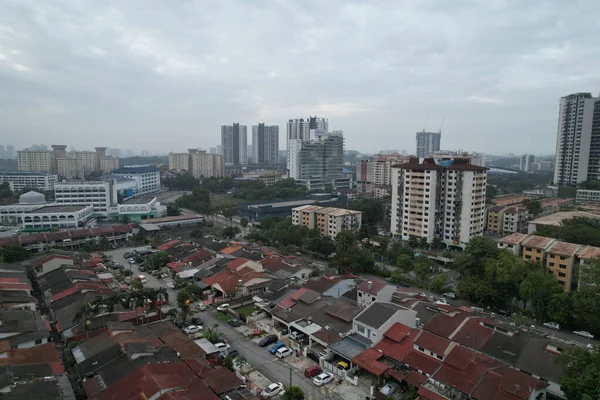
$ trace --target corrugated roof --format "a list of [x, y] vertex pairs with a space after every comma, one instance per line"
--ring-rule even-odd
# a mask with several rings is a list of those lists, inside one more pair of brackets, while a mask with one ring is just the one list
[[555, 239], [540, 236], [534, 235], [532, 235], [525, 239], [522, 243], [523, 246], [528, 247], [539, 249], [546, 249], [551, 243], [555, 241]]

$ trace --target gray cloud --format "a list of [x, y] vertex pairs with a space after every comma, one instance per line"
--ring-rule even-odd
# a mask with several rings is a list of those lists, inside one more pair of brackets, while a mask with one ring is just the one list
[[71, 0], [44, 2], [32, 0], [5, 0], [0, 15], [0, 130], [3, 142], [22, 147], [34, 143], [63, 143], [81, 148], [97, 145], [157, 151], [181, 150], [194, 146], [210, 147], [218, 144], [220, 125], [237, 121], [250, 125], [259, 121], [283, 125], [287, 119], [315, 114], [330, 117], [330, 127], [346, 131], [347, 148], [374, 151], [384, 148], [414, 149], [414, 134], [429, 116], [429, 129], [437, 129], [445, 116], [442, 147], [490, 152], [525, 151], [550, 152], [554, 149], [558, 98], [576, 91], [597, 91], [600, 72], [600, 44], [597, 40], [599, 4], [591, 0], [570, 2], [474, 1], [431, 0], [403, 2], [394, 1], [288, 0], [239, 1], [235, 0], [162, 2], [145, 0], [99, 2]]

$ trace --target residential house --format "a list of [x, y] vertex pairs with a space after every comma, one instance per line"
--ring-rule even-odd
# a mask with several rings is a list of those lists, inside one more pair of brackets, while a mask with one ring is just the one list
[[555, 242], [555, 239], [539, 236], [531, 235], [521, 243], [522, 248], [522, 259], [529, 260], [534, 262], [538, 262], [542, 265], [545, 265], [546, 261], [545, 257], [546, 253], [545, 252], [550, 245]]
[[387, 302], [391, 301], [392, 295], [396, 291], [396, 287], [379, 280], [370, 280], [362, 282], [358, 287], [357, 294], [357, 301], [359, 306], [364, 308], [369, 306], [375, 302]]
[[63, 265], [73, 265], [75, 262], [75, 258], [67, 255], [57, 254], [51, 254], [40, 257], [31, 260], [29, 264], [34, 270], [36, 272], [36, 276], [42, 276], [47, 273], [59, 268]]
[[24, 348], [28, 348], [48, 343], [50, 336], [50, 326], [47, 321], [43, 319], [39, 311], [28, 310], [5, 310], [0, 313], [0, 334], [3, 340], [8, 342], [11, 348], [19, 349]]
[[374, 344], [379, 342], [383, 337], [383, 335], [394, 323], [399, 322], [410, 327], [416, 327], [416, 311], [408, 310], [393, 303], [385, 302], [375, 302], [365, 309], [353, 319], [353, 331], [364, 337]]
[[259, 295], [263, 292], [265, 287], [272, 278], [261, 272], [257, 272], [250, 267], [244, 267], [235, 271], [228, 268], [211, 276], [204, 278], [201, 282], [208, 287], [219, 296], [225, 298], [231, 298], [249, 295]]
[[573, 282], [574, 270], [576, 263], [578, 251], [585, 246], [559, 241], [555, 241], [546, 249], [546, 270], [551, 271], [559, 283], [563, 286], [563, 290], [567, 292], [571, 291], [573, 284], [577, 284], [577, 282]]
[[514, 233], [502, 238], [497, 241], [497, 248], [504, 249], [508, 250], [514, 254], [520, 256], [521, 254], [521, 244], [528, 236], [527, 234], [519, 233]]

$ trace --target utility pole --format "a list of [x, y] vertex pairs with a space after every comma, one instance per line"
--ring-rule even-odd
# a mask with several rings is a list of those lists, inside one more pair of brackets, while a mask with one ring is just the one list
[[292, 369], [290, 366], [289, 370], [290, 374], [290, 380], [289, 385], [291, 388], [292, 384]]

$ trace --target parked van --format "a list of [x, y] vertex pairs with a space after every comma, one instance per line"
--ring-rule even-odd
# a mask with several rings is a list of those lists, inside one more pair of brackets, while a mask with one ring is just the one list
[[148, 282], [147, 278], [143, 275], [138, 275], [137, 278], [138, 279], [140, 280], [142, 284], [144, 284]]
[[294, 340], [299, 340], [306, 336], [305, 334], [299, 331], [294, 331], [290, 334], [290, 338]]

